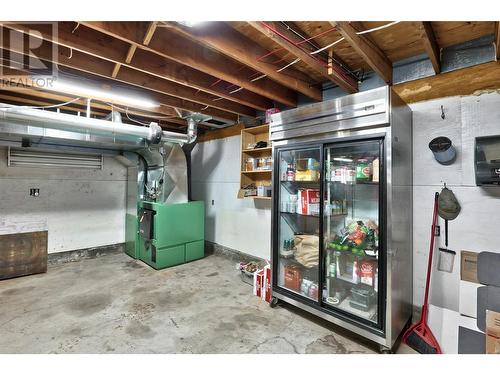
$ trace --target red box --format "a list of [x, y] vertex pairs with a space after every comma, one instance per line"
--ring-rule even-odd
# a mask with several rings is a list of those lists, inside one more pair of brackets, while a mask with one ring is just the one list
[[262, 299], [267, 302], [270, 302], [271, 298], [271, 269], [270, 265], [266, 265], [264, 268], [264, 282], [262, 294]]
[[256, 296], [261, 298], [262, 296], [262, 292], [265, 280], [264, 275], [264, 270], [259, 270], [254, 273], [254, 285], [253, 292]]
[[298, 192], [298, 198], [299, 202], [298, 209], [298, 213], [304, 215], [319, 215], [320, 192], [319, 189], [300, 189]]
[[287, 265], [284, 270], [285, 274], [284, 282], [285, 288], [298, 291], [300, 290], [301, 281], [302, 281], [300, 270], [298, 266], [294, 265]]

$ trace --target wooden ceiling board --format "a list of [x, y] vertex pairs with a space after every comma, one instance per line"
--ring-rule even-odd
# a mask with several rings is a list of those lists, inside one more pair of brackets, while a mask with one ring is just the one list
[[440, 21], [436, 22], [430, 22], [434, 31], [437, 43], [440, 48], [444, 48], [478, 38], [489, 34], [493, 34], [495, 29], [495, 22], [485, 22], [471, 21], [467, 22], [445, 21], [447, 22]]
[[[282, 49], [274, 42], [263, 34], [257, 31], [246, 22], [228, 22], [228, 24], [236, 30], [249, 38], [270, 52], [275, 51], [272, 55], [263, 58], [263, 61], [271, 63], [276, 66], [276, 69], [283, 67], [292, 62], [297, 58], [283, 49]], [[301, 61], [293, 65], [294, 68], [301, 71], [311, 78], [311, 83], [316, 83], [323, 82], [324, 78], [306, 64]], [[259, 55], [255, 58], [261, 57]]]
[[[422, 32], [420, 22], [408, 22], [404, 21], [381, 30], [371, 32], [364, 35], [369, 37], [384, 53], [391, 62], [396, 62], [403, 59], [425, 53], [425, 50], [422, 38]], [[388, 20], [383, 22], [361, 22], [365, 30], [375, 28], [389, 23]]]

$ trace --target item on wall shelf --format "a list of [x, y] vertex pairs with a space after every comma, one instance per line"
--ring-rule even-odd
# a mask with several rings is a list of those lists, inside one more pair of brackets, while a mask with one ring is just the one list
[[[266, 187], [271, 185], [272, 181], [272, 152], [269, 139], [269, 125], [262, 125], [241, 129], [241, 136], [240, 187], [237, 198], [250, 198], [255, 199], [270, 200], [271, 196], [270, 193]], [[260, 185], [264, 187], [259, 189]]]
[[451, 165], [455, 161], [456, 157], [456, 151], [453, 145], [451, 140], [447, 137], [441, 136], [434, 139], [430, 141], [429, 146], [434, 155], [434, 157], [440, 164], [445, 165]]
[[271, 197], [272, 190], [271, 186], [266, 186], [262, 185], [257, 187], [257, 196], [262, 197]]
[[245, 162], [245, 170], [248, 171], [253, 171], [257, 169], [257, 160], [254, 158], [247, 158]]
[[418, 352], [424, 354], [441, 354], [442, 352], [439, 344], [428, 325], [428, 313], [429, 305], [428, 300], [432, 268], [432, 264], [437, 218], [439, 193], [435, 193], [433, 216], [431, 232], [430, 248], [428, 258], [428, 264], [425, 289], [424, 298], [420, 320], [415, 324], [409, 327], [403, 336], [403, 342], [404, 342]]

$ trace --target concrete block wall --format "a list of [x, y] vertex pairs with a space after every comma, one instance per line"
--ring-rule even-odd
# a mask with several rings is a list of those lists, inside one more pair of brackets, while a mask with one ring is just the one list
[[240, 183], [240, 136], [234, 136], [226, 138], [204, 142], [195, 146], [192, 155], [192, 199], [205, 201], [206, 209], [206, 225], [205, 230], [206, 240], [243, 252], [250, 255], [266, 259], [270, 259], [271, 223], [271, 201], [255, 201], [251, 199], [237, 199]]
[[[0, 234], [48, 230], [48, 252], [52, 253], [123, 243], [125, 238], [126, 168], [111, 156], [104, 156], [104, 170], [91, 170], [64, 168], [7, 167], [7, 147], [0, 147]], [[40, 188], [40, 197], [30, 197], [29, 188]]]
[[[475, 186], [473, 158], [474, 137], [478, 136], [500, 134], [500, 95], [496, 93], [475, 96], [447, 98], [418, 103], [411, 106], [413, 111], [414, 187], [413, 203], [414, 293], [414, 305], [422, 305], [434, 192], [440, 191], [444, 181], [454, 191], [462, 207], [462, 213], [457, 219], [449, 223], [449, 248], [457, 252], [452, 273], [437, 271], [438, 252], [436, 251], [434, 274], [432, 281], [431, 304], [455, 311], [459, 311], [460, 250], [500, 252], [494, 237], [500, 220], [500, 187], [479, 187]], [[193, 198], [206, 201], [207, 221], [206, 232], [207, 240], [265, 259], [270, 259], [271, 214], [269, 202], [255, 202], [249, 199], [236, 199], [239, 186], [240, 140], [238, 136], [198, 144], [193, 151]], [[440, 135], [449, 137], [458, 151], [457, 161], [452, 166], [442, 166], [435, 161], [427, 145], [431, 139]], [[444, 222], [440, 221], [443, 236], [438, 239], [437, 247], [444, 247]], [[441, 119], [441, 104], [445, 112], [445, 119]]]

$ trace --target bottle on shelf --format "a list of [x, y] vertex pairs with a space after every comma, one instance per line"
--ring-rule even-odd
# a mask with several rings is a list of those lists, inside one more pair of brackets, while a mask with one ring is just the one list
[[286, 180], [289, 181], [295, 181], [295, 168], [293, 163], [289, 163], [287, 169], [287, 176]]
[[373, 160], [372, 165], [372, 181], [375, 182], [379, 182], [379, 176], [380, 164], [380, 160], [381, 159], [377, 158]]
[[362, 182], [366, 182], [371, 181], [372, 175], [372, 163], [369, 162], [367, 158], [362, 158], [357, 161], [356, 168], [356, 181]]

